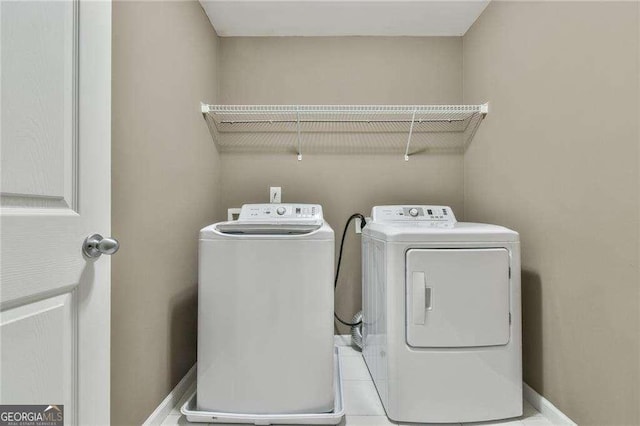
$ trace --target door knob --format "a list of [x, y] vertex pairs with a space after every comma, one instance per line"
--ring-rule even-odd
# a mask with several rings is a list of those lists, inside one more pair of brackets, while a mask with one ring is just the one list
[[116, 239], [112, 238], [104, 238], [99, 234], [93, 234], [85, 239], [83, 245], [83, 252], [87, 257], [92, 258], [97, 258], [104, 254], [111, 255], [117, 252], [119, 248], [119, 243]]

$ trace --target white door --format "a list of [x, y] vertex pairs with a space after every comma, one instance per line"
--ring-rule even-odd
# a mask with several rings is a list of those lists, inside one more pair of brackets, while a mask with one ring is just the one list
[[406, 292], [407, 332], [407, 343], [414, 347], [469, 347], [503, 345], [509, 343], [510, 333], [510, 300], [509, 254], [506, 249], [498, 248], [489, 249], [409, 249], [406, 254], [407, 270]]
[[92, 260], [82, 255], [84, 237], [96, 233], [110, 237], [110, 147], [111, 5], [109, 1], [61, 1], [0, 1], [1, 186], [0, 385], [0, 404], [64, 405], [65, 424], [99, 425], [109, 423], [110, 333], [110, 258], [106, 255]]

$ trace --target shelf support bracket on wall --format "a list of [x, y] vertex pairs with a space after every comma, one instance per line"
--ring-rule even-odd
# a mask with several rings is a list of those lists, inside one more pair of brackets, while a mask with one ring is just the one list
[[298, 155], [297, 156], [298, 161], [302, 161], [301, 146], [301, 139], [300, 120], [300, 116], [299, 107], [297, 107], [296, 109], [296, 113], [297, 121], [296, 119], [297, 137], [297, 151]]
[[409, 160], [409, 152], [413, 129], [414, 128], [415, 118], [417, 110], [415, 108], [413, 112], [413, 113], [410, 127], [409, 132], [406, 149], [404, 157], [404, 160], [407, 161]]

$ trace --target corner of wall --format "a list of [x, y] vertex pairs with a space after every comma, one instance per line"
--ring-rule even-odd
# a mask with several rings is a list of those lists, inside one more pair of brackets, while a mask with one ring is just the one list
[[[112, 264], [112, 346], [111, 419], [113, 424], [140, 424], [195, 363], [197, 344], [197, 237], [199, 229], [219, 218], [221, 202], [220, 186], [221, 176], [219, 156], [198, 108], [200, 101], [216, 102], [218, 98], [218, 38], [198, 2], [119, 2], [113, 3], [113, 69], [112, 174], [112, 211], [114, 232], [123, 244]], [[149, 246], [164, 248], [150, 251]]]
[[[640, 417], [637, 402], [640, 391], [638, 321], [628, 321], [629, 317], [640, 318], [640, 306], [638, 302], [640, 219], [639, 151], [640, 45], [638, 2], [492, 2], [463, 38], [463, 96], [466, 103], [489, 101], [492, 109], [466, 152], [464, 164], [464, 202], [465, 220], [497, 223], [518, 230], [522, 239], [523, 364], [525, 381], [540, 391], [542, 395], [580, 424], [638, 424]], [[611, 215], [584, 214], [593, 209], [594, 201], [617, 206]], [[616, 290], [599, 293], [602, 282], [610, 283]], [[592, 249], [606, 246], [617, 247], [614, 251]]]

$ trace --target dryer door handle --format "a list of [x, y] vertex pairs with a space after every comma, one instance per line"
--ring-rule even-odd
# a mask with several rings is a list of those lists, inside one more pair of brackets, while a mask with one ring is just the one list
[[426, 287], [426, 281], [425, 272], [412, 272], [412, 292], [411, 296], [412, 322], [417, 325], [424, 325], [425, 323], [426, 310], [431, 308], [431, 289]]

